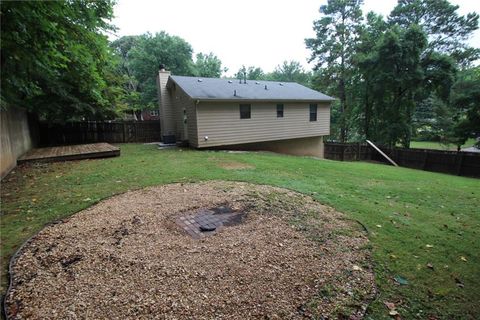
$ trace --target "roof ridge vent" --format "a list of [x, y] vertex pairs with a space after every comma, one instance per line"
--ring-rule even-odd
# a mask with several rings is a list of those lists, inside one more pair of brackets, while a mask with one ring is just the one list
[[261, 83], [257, 81], [254, 83], [257, 84], [257, 85]]
[[284, 84], [280, 82], [279, 84], [280, 86], [284, 86]]
[[204, 80], [200, 78], [196, 81], [201, 82]]
[[228, 84], [229, 82], [230, 84], [234, 82], [232, 80], [228, 80]]

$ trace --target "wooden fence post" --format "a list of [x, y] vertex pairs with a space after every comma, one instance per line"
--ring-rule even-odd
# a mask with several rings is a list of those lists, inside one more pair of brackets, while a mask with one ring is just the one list
[[123, 143], [127, 142], [125, 141], [126, 139], [126, 123], [127, 122], [123, 121]]
[[460, 151], [461, 152], [457, 152], [457, 158], [460, 158], [457, 161], [457, 163], [456, 174], [460, 176], [462, 171], [462, 167], [463, 163], [464, 153]]
[[423, 162], [422, 170], [425, 170], [427, 168], [428, 156], [428, 151], [425, 151], [425, 154]]
[[137, 123], [138, 122], [134, 121], [134, 141], [137, 141], [138, 137], [138, 132]]

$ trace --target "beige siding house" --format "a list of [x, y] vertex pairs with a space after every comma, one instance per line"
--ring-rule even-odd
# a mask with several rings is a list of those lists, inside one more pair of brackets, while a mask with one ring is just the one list
[[187, 142], [191, 146], [197, 148], [213, 148], [255, 150], [266, 150], [290, 154], [323, 157], [323, 137], [330, 134], [330, 104], [334, 99], [319, 92], [291, 82], [282, 83], [270, 81], [237, 80], [175, 76], [162, 69], [158, 76], [158, 86], [162, 139], [164, 143]]

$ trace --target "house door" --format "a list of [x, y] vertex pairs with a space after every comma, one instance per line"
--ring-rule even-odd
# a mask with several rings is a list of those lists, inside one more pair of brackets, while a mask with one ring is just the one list
[[183, 110], [183, 140], [188, 140], [188, 125], [187, 121], [188, 121], [187, 117], [187, 113], [185, 107]]

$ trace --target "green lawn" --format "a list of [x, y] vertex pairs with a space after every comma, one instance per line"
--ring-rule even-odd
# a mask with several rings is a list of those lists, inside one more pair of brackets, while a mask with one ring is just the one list
[[[451, 144], [447, 145], [439, 143], [440, 142], [430, 141], [412, 141], [410, 144], [411, 149], [412, 148], [429, 149], [448, 150], [455, 151], [458, 149], [455, 145]], [[462, 146], [462, 148], [472, 147], [475, 143], [475, 139], [471, 138], [470, 137]]]
[[[397, 309], [404, 318], [427, 318], [431, 316], [448, 319], [457, 318], [478, 318], [480, 295], [480, 212], [478, 207], [480, 196], [480, 180], [375, 164], [356, 162], [343, 162], [261, 153], [236, 153], [184, 150], [158, 150], [155, 145], [121, 144], [121, 157], [106, 159], [40, 165], [18, 168], [2, 181], [1, 251], [2, 259], [2, 291], [5, 291], [8, 259], [23, 242], [49, 222], [88, 207], [106, 197], [133, 189], [164, 183], [216, 179], [244, 181], [285, 187], [307, 194], [359, 221], [367, 227], [372, 245], [377, 284], [380, 294], [369, 310], [369, 319], [389, 318], [384, 302], [393, 302], [399, 305]], [[232, 162], [246, 163], [252, 168], [241, 170], [225, 170], [218, 165]], [[392, 279], [399, 275], [408, 281], [408, 285], [399, 285]]]

